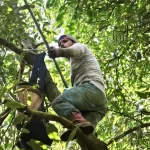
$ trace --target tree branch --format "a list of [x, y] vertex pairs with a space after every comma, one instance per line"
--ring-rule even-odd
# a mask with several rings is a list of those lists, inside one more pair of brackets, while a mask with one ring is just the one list
[[138, 126], [132, 128], [126, 131], [120, 135], [115, 137], [108, 142], [107, 146], [111, 144], [115, 141], [118, 141], [120, 139], [133, 132], [140, 129], [141, 128], [149, 127], [150, 125], [150, 123], [145, 123], [143, 124], [142, 124]]
[[[59, 123], [65, 127], [66, 128], [67, 128], [72, 131], [76, 128], [76, 126], [66, 119], [58, 116], [56, 115], [51, 114], [38, 111], [34, 111], [28, 108], [26, 108], [26, 113], [32, 116], [32, 117], [41, 118], [47, 120], [55, 121]], [[88, 149], [89, 150], [108, 150], [107, 145], [106, 147], [106, 143], [103, 143], [105, 142], [98, 140], [95, 136], [95, 138], [92, 136], [88, 136], [84, 134], [80, 128], [78, 128], [76, 134], [76, 135], [78, 139], [79, 140], [84, 143], [84, 144]]]
[[35, 6], [33, 5], [24, 5], [16, 8], [19, 10], [24, 10], [30, 8], [28, 7], [35, 8]]
[[[13, 51], [14, 52], [19, 55], [23, 53], [23, 50], [22, 50], [18, 48], [13, 44], [8, 42], [8, 41], [0, 37], [0, 45], [1, 45]], [[36, 54], [30, 52], [26, 52], [25, 55], [24, 59], [25, 59], [28, 64], [32, 65], [33, 63], [34, 58]]]

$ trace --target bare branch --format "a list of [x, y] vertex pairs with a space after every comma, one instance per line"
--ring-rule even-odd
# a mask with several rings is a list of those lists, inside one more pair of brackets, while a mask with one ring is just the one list
[[18, 10], [24, 10], [30, 8], [28, 7], [35, 8], [35, 6], [33, 5], [24, 5], [20, 7], [17, 7]]
[[[14, 44], [10, 43], [6, 40], [0, 37], [0, 45], [1, 45], [11, 50], [17, 54], [19, 55], [24, 51], [20, 49], [15, 46]], [[26, 52], [25, 55], [24, 59], [25, 59], [28, 64], [32, 65], [34, 57], [35, 57], [35, 54], [31, 52]]]
[[132, 128], [126, 131], [120, 135], [115, 137], [108, 142], [107, 146], [111, 144], [115, 141], [117, 141], [122, 138], [131, 133], [142, 128], [149, 127], [150, 125], [150, 123], [146, 123], [142, 124], [138, 126]]

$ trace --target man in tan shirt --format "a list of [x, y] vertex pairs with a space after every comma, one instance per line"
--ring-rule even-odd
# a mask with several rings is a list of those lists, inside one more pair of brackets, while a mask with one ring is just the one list
[[[50, 58], [64, 57], [69, 59], [70, 60], [71, 70], [71, 78], [72, 88], [65, 89], [62, 94], [55, 99], [52, 103], [52, 107], [57, 114], [66, 118], [74, 123], [75, 125], [80, 127], [82, 131], [86, 134], [90, 134], [93, 133], [94, 129], [98, 123], [103, 117], [106, 114], [107, 110], [107, 102], [105, 94], [105, 90], [103, 80], [102, 74], [98, 63], [95, 57], [91, 51], [90, 51], [86, 45], [79, 43], [78, 42], [76, 38], [70, 35], [63, 35], [59, 38], [58, 42], [59, 48], [51, 47], [48, 53]], [[61, 137], [62, 141], [67, 141], [71, 132], [72, 131], [68, 131], [64, 133]]]

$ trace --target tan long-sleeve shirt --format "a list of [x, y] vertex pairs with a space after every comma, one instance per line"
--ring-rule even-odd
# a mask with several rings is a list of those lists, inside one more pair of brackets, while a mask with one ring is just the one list
[[96, 86], [98, 88], [105, 93], [105, 91], [102, 74], [98, 63], [92, 52], [90, 51], [86, 45], [79, 43], [75, 43], [75, 44], [68, 48], [59, 48], [60, 52], [60, 57], [63, 57], [70, 58], [71, 70], [71, 80], [72, 86], [75, 86], [81, 84], [85, 82], [89, 82]]

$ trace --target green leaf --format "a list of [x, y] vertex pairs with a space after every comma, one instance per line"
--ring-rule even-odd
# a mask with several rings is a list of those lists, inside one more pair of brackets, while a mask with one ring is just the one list
[[59, 21], [57, 27], [58, 28], [59, 28], [63, 25], [63, 21]]
[[44, 144], [42, 142], [31, 139], [29, 142], [27, 142], [33, 149], [34, 150], [47, 150], [47, 146]]
[[0, 150], [4, 150], [2, 146], [0, 146]]
[[14, 120], [13, 124], [16, 125], [22, 122], [24, 119], [25, 118], [23, 114], [19, 114]]
[[71, 133], [67, 142], [66, 145], [67, 146], [69, 142], [70, 141], [75, 137], [78, 127], [75, 127]]
[[19, 132], [24, 133], [30, 133], [30, 131], [25, 128], [21, 128], [21, 131]]
[[7, 10], [8, 10], [8, 12], [12, 11], [12, 8], [9, 7]]
[[55, 0], [47, 0], [46, 4], [46, 8], [48, 8], [48, 9], [52, 7], [53, 7], [53, 6], [55, 2]]
[[0, 94], [0, 98], [4, 96], [3, 95], [6, 93], [7, 89], [7, 86], [6, 86], [1, 90]]
[[134, 123], [133, 122], [129, 122], [129, 127], [132, 128], [134, 127]]
[[136, 91], [137, 95], [141, 98], [147, 99], [146, 98], [150, 97], [150, 92], [144, 92]]
[[113, 123], [113, 127], [115, 125], [120, 118], [121, 117], [115, 117]]
[[62, 11], [61, 14], [60, 12], [56, 18], [56, 21], [63, 21], [63, 17], [65, 13], [65, 11]]
[[7, 100], [6, 101], [5, 105], [10, 108], [14, 109], [21, 108], [26, 108], [24, 107], [26, 106], [21, 103], [15, 101]]
[[12, 85], [8, 84], [5, 85], [5, 88], [4, 86], [0, 92], [0, 98], [3, 97], [4, 94], [10, 92], [12, 88], [13, 89], [14, 88], [17, 82], [17, 80], [15, 80]]
[[60, 138], [58, 134], [58, 130], [55, 126], [54, 124], [49, 123], [45, 123], [47, 133], [49, 138], [56, 141], [60, 140]]

